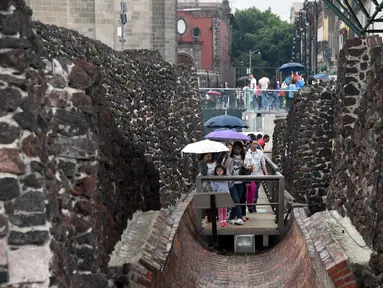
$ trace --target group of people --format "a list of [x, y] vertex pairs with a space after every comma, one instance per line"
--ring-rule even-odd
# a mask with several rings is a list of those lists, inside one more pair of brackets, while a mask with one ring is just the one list
[[[248, 79], [249, 83], [242, 90], [239, 86], [236, 92], [236, 102], [233, 106], [239, 108], [245, 108], [247, 101], [249, 105], [248, 108], [252, 107], [255, 110], [264, 110], [268, 112], [274, 109], [278, 111], [281, 109], [286, 109], [287, 113], [291, 108], [291, 104], [294, 98], [294, 93], [305, 85], [305, 81], [303, 77], [297, 73], [292, 72], [281, 84], [274, 75], [270, 80], [264, 73], [258, 81], [255, 79], [253, 74], [250, 74]], [[227, 81], [221, 88], [217, 88], [217, 91], [203, 91], [201, 98], [203, 101], [205, 108], [218, 108], [225, 109], [229, 107], [231, 91]], [[247, 98], [242, 96], [247, 95]]]
[[294, 93], [305, 85], [305, 82], [302, 76], [297, 73], [292, 73], [280, 84], [274, 75], [271, 80], [263, 73], [261, 80], [260, 78], [257, 85], [257, 81], [251, 73], [249, 76], [249, 80], [250, 82], [248, 86], [244, 87], [245, 91], [250, 91], [252, 100], [252, 106], [254, 110], [264, 110], [269, 111], [273, 109], [277, 111], [285, 106], [287, 113], [291, 108], [291, 103], [294, 98]]
[[[209, 175], [216, 175], [220, 176], [229, 175], [235, 176], [244, 175], [252, 175], [257, 176], [268, 175], [265, 159], [263, 151], [266, 143], [270, 140], [270, 136], [258, 134], [256, 137], [254, 134], [249, 134], [251, 141], [246, 142], [236, 141], [233, 143], [226, 143], [230, 151], [224, 155], [214, 155], [211, 153], [201, 155], [199, 166], [200, 175], [206, 176]], [[249, 213], [257, 212], [255, 204], [257, 203], [259, 190], [261, 183], [257, 181], [246, 183], [242, 181], [213, 181], [204, 183], [204, 191], [225, 192], [230, 193], [234, 203], [244, 204], [246, 205], [238, 205], [231, 209], [229, 216], [226, 208], [218, 208], [219, 225], [224, 228], [230, 224], [237, 225], [242, 225], [250, 218], [246, 217], [248, 209]], [[207, 218], [206, 221], [213, 221]]]

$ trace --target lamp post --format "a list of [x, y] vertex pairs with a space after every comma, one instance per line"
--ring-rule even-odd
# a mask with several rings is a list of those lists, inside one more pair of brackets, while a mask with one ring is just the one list
[[315, 44], [315, 59], [315, 74], [318, 74], [318, 19], [319, 21], [318, 5], [317, 0], [315, 0], [314, 4], [315, 18], [315, 40], [314, 38]]
[[311, 7], [311, 3], [308, 2], [308, 0], [305, 0], [304, 4], [305, 16], [305, 22], [304, 20], [305, 27], [308, 32], [306, 49], [307, 53], [306, 62], [308, 75], [307, 76], [312, 73], [312, 49], [313, 45], [312, 40], [312, 21], [311, 16], [312, 18]]
[[255, 53], [260, 54], [260, 52], [258, 49], [254, 51], [250, 50], [249, 51], [249, 66], [247, 75], [248, 74], [252, 74], [252, 53]]
[[127, 3], [124, 2], [124, 0], [122, 0], [121, 3], [120, 21], [121, 26], [120, 29], [120, 37], [119, 41], [121, 42], [121, 51], [125, 50], [124, 49], [124, 44], [126, 41], [125, 37], [124, 36], [124, 25], [127, 24], [127, 18], [126, 14], [127, 10]]

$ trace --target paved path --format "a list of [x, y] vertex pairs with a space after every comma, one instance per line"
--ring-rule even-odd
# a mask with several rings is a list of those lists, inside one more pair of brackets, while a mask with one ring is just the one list
[[[275, 214], [272, 210], [270, 205], [265, 206], [257, 206], [258, 213], [247, 213], [247, 217], [250, 219], [243, 224], [245, 225], [229, 225], [229, 227], [221, 227], [217, 224], [217, 229], [218, 235], [227, 235], [250, 234], [257, 235], [272, 234], [276, 234], [277, 225], [275, 222]], [[263, 187], [261, 187], [259, 193], [258, 204], [267, 204], [271, 202], [269, 202], [265, 193]], [[211, 223], [206, 223], [202, 226], [203, 230], [200, 234], [207, 235], [211, 235]]]

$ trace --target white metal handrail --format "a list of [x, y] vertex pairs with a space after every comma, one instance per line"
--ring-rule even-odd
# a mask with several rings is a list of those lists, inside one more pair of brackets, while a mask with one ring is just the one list
[[[247, 91], [242, 88], [199, 88], [200, 92], [205, 91], [210, 91], [208, 90], [215, 91], [219, 90], [222, 91], [226, 90], [233, 91], [241, 91], [245, 93]], [[280, 88], [282, 89], [267, 89], [263, 90], [261, 89], [257, 91], [273, 92], [288, 91], [298, 91], [302, 89], [291, 90], [285, 89]], [[255, 92], [258, 90], [249, 88], [248, 90], [252, 90]]]

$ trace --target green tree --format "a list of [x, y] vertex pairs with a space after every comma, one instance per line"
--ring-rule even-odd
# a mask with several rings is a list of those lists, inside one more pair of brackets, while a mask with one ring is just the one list
[[[279, 16], [273, 13], [270, 8], [263, 12], [253, 7], [245, 10], [237, 10], [235, 14], [235, 20], [232, 29], [232, 59], [234, 67], [239, 67], [243, 66], [248, 67], [249, 63], [249, 50], [261, 52], [259, 53], [251, 53], [252, 66], [261, 67], [277, 67], [291, 60], [292, 48], [292, 43], [293, 25], [281, 20]], [[257, 71], [252, 71], [259, 76], [263, 72], [270, 74], [271, 70], [263, 71], [258, 69]]]

